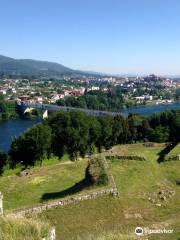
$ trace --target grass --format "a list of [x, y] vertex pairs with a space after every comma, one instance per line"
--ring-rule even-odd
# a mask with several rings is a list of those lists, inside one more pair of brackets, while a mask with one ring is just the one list
[[[159, 164], [157, 161], [159, 157], [159, 153], [165, 148], [165, 144], [157, 144], [153, 147], [146, 147], [141, 144], [135, 144], [133, 145], [124, 145], [115, 147], [110, 151], [116, 154], [120, 154], [139, 155], [145, 157], [147, 161], [133, 161], [115, 160], [110, 162], [111, 169], [120, 194], [119, 198], [113, 198], [109, 196], [97, 199], [85, 201], [77, 205], [65, 206], [49, 210], [41, 215], [42, 219], [48, 219], [52, 224], [56, 226], [57, 239], [72, 239], [81, 240], [96, 239], [115, 239], [147, 239], [145, 238], [137, 238], [133, 230], [138, 226], [164, 229], [175, 229], [173, 234], [167, 234], [149, 235], [148, 239], [173, 240], [178, 240], [180, 225], [178, 219], [180, 219], [180, 210], [179, 205], [180, 193], [179, 186], [176, 185], [175, 180], [179, 175], [180, 162], [167, 162]], [[166, 199], [166, 201], [160, 199], [158, 195], [159, 191], [164, 189], [173, 190], [176, 194]], [[155, 200], [155, 204], [148, 200], [149, 197]], [[156, 204], [162, 204], [158, 207]]]
[[13, 174], [6, 176], [0, 177], [0, 189], [4, 196], [4, 209], [7, 210], [25, 207], [29, 207], [35, 205], [36, 205], [42, 201], [41, 199], [44, 194], [53, 193], [60, 193], [67, 189], [71, 187], [82, 180], [85, 176], [85, 170], [87, 165], [86, 161], [73, 162], [67, 161], [63, 163], [60, 162], [52, 165], [51, 164], [40, 167], [36, 167], [30, 170], [30, 174], [27, 176], [23, 176], [21, 177]]
[[9, 167], [5, 167], [4, 169], [3, 176], [6, 177], [14, 174], [18, 174], [21, 170], [21, 167], [19, 166], [15, 167], [17, 168], [11, 169]]
[[[123, 160], [116, 159], [109, 161], [111, 171], [113, 175], [120, 194], [118, 199], [110, 196], [89, 200], [73, 205], [64, 206], [49, 210], [39, 215], [40, 221], [44, 222], [48, 221], [50, 225], [56, 227], [57, 240], [62, 239], [71, 240], [120, 240], [147, 239], [147, 237], [143, 238], [137, 238], [134, 231], [137, 226], [148, 227], [153, 229], [158, 228], [174, 229], [174, 234], [161, 234], [148, 236], [148, 240], [178, 240], [180, 225], [179, 221], [180, 217], [180, 192], [179, 187], [176, 183], [176, 179], [179, 178], [180, 161], [168, 161], [158, 164], [159, 155], [165, 148], [165, 144], [156, 144], [152, 147], [146, 147], [142, 144], [132, 144], [113, 147], [108, 154], [119, 155], [136, 155], [144, 157], [147, 161]], [[19, 177], [14, 174], [4, 176], [0, 178], [0, 189], [4, 195], [4, 202], [5, 210], [31, 206], [38, 204], [41, 200], [42, 196], [54, 197], [63, 197], [63, 194], [72, 193], [80, 183], [82, 183], [85, 176], [85, 170], [87, 166], [87, 161], [67, 162], [68, 156], [65, 156], [61, 163], [54, 159], [51, 163], [47, 162], [41, 167], [36, 167], [30, 170], [31, 175], [24, 177]], [[173, 191], [174, 195], [166, 197], [165, 201], [160, 198], [159, 192], [164, 190]]]
[[48, 231], [50, 228], [49, 224], [41, 221], [38, 219], [17, 218], [3, 217], [4, 218], [0, 218], [0, 239], [3, 240], [42, 240], [43, 237], [47, 237], [48, 233]]
[[180, 143], [179, 143], [171, 150], [173, 151], [170, 151], [168, 155], [167, 154], [166, 159], [177, 156], [178, 155], [180, 155]]
[[[70, 158], [69, 158], [68, 154], [64, 154], [61, 158], [56, 157], [58, 156], [51, 155], [50, 157], [43, 160], [42, 165], [45, 166], [55, 165], [60, 163], [64, 163], [68, 161], [69, 161]], [[3, 176], [9, 176], [11, 175], [20, 173], [22, 169], [22, 166], [18, 165], [17, 164], [16, 168], [12, 169], [7, 166], [4, 168]], [[37, 167], [41, 166], [41, 162], [37, 162], [35, 167]], [[33, 169], [33, 168], [34, 167], [30, 168]]]

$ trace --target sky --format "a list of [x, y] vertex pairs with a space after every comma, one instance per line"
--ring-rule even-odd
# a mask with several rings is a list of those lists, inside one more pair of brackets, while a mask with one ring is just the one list
[[149, 74], [154, 73], [160, 75], [180, 75], [180, 0], [0, 0], [0, 54], [15, 58], [27, 58], [57, 62], [74, 69], [95, 71], [116, 74]]

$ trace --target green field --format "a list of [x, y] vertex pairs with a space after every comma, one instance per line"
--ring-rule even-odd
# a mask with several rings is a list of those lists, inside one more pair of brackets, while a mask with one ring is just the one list
[[[164, 144], [156, 144], [152, 147], [147, 147], [142, 144], [126, 145], [116, 146], [107, 152], [101, 154], [106, 155], [136, 155], [145, 157], [146, 161], [124, 160], [108, 160], [110, 168], [115, 180], [119, 193], [119, 197], [105, 196], [104, 197], [85, 201], [75, 205], [71, 205], [55, 208], [42, 213], [39, 217], [44, 222], [56, 227], [57, 240], [68, 240], [72, 239], [77, 240], [117, 240], [141, 239], [160, 240], [178, 240], [180, 227], [180, 192], [179, 187], [176, 183], [176, 179], [180, 178], [180, 161], [167, 161], [159, 164], [158, 160], [165, 146]], [[49, 193], [51, 197], [60, 197], [72, 193], [72, 187], [83, 180], [85, 176], [85, 171], [87, 164], [86, 160], [74, 162], [67, 161], [67, 157], [64, 158], [65, 162], [59, 162], [56, 160], [49, 162], [45, 162], [45, 166], [32, 168], [28, 176], [20, 177], [7, 171], [3, 177], [0, 177], [0, 189], [4, 196], [4, 203], [5, 211], [36, 205], [42, 201], [41, 199], [43, 195]], [[133, 231], [137, 226], [148, 227], [152, 229], [158, 228], [174, 229], [174, 234], [164, 234], [152, 235], [142, 238], [137, 238]], [[83, 189], [84, 192], [90, 189]]]
[[[161, 234], [148, 236], [148, 239], [158, 239], [177, 240], [180, 235], [180, 222], [177, 220], [180, 219], [180, 193], [179, 186], [176, 185], [175, 181], [180, 175], [180, 162], [167, 162], [159, 164], [157, 161], [159, 154], [165, 147], [162, 143], [151, 147], [145, 147], [141, 144], [117, 146], [110, 151], [116, 154], [138, 154], [147, 158], [145, 162], [129, 160], [117, 160], [111, 161], [110, 166], [116, 182], [120, 194], [119, 198], [105, 197], [99, 199], [86, 201], [76, 205], [67, 206], [50, 210], [42, 214], [42, 217], [49, 220], [56, 228], [58, 239], [124, 239], [138, 239], [134, 233], [135, 227], [140, 226], [152, 228], [161, 228], [174, 229], [174, 234]], [[160, 200], [159, 192], [164, 190], [173, 191], [174, 196], [166, 196], [165, 200]], [[149, 199], [153, 200], [152, 203]]]
[[75, 184], [79, 182], [84, 179], [86, 166], [87, 166], [87, 161], [69, 162], [60, 163], [56, 163], [56, 164], [39, 167], [34, 167], [36, 168], [30, 170], [30, 174], [27, 176], [17, 176], [16, 174], [12, 174], [7, 176], [0, 177], [0, 189], [4, 196], [4, 207], [6, 211], [12, 209], [32, 206], [42, 202], [41, 197], [42, 199], [43, 194], [50, 193], [56, 193], [62, 196], [66, 194], [65, 190], [72, 187]]

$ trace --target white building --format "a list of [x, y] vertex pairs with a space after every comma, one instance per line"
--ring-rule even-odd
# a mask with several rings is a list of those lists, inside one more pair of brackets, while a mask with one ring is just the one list
[[43, 98], [39, 96], [40, 97], [36, 97], [34, 98], [36, 102], [42, 104], [43, 102]]
[[100, 88], [97, 86], [92, 86], [92, 87], [87, 89], [87, 91], [98, 91]]
[[6, 93], [7, 93], [5, 89], [0, 89], [0, 94], [6, 95]]

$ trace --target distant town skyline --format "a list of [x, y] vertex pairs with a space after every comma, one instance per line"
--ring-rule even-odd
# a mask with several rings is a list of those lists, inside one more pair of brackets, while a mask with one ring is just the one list
[[73, 69], [94, 71], [111, 74], [135, 74], [144, 75], [154, 73], [158, 75], [180, 75], [179, 61], [180, 53], [180, 46], [179, 42], [180, 36], [180, 0], [153, 0], [149, 1], [139, 0], [63, 0], [32, 0], [28, 2], [21, 0], [0, 0], [1, 6], [0, 25], [1, 29], [0, 44], [0, 54], [10, 57], [17, 58], [27, 58], [57, 62]]

